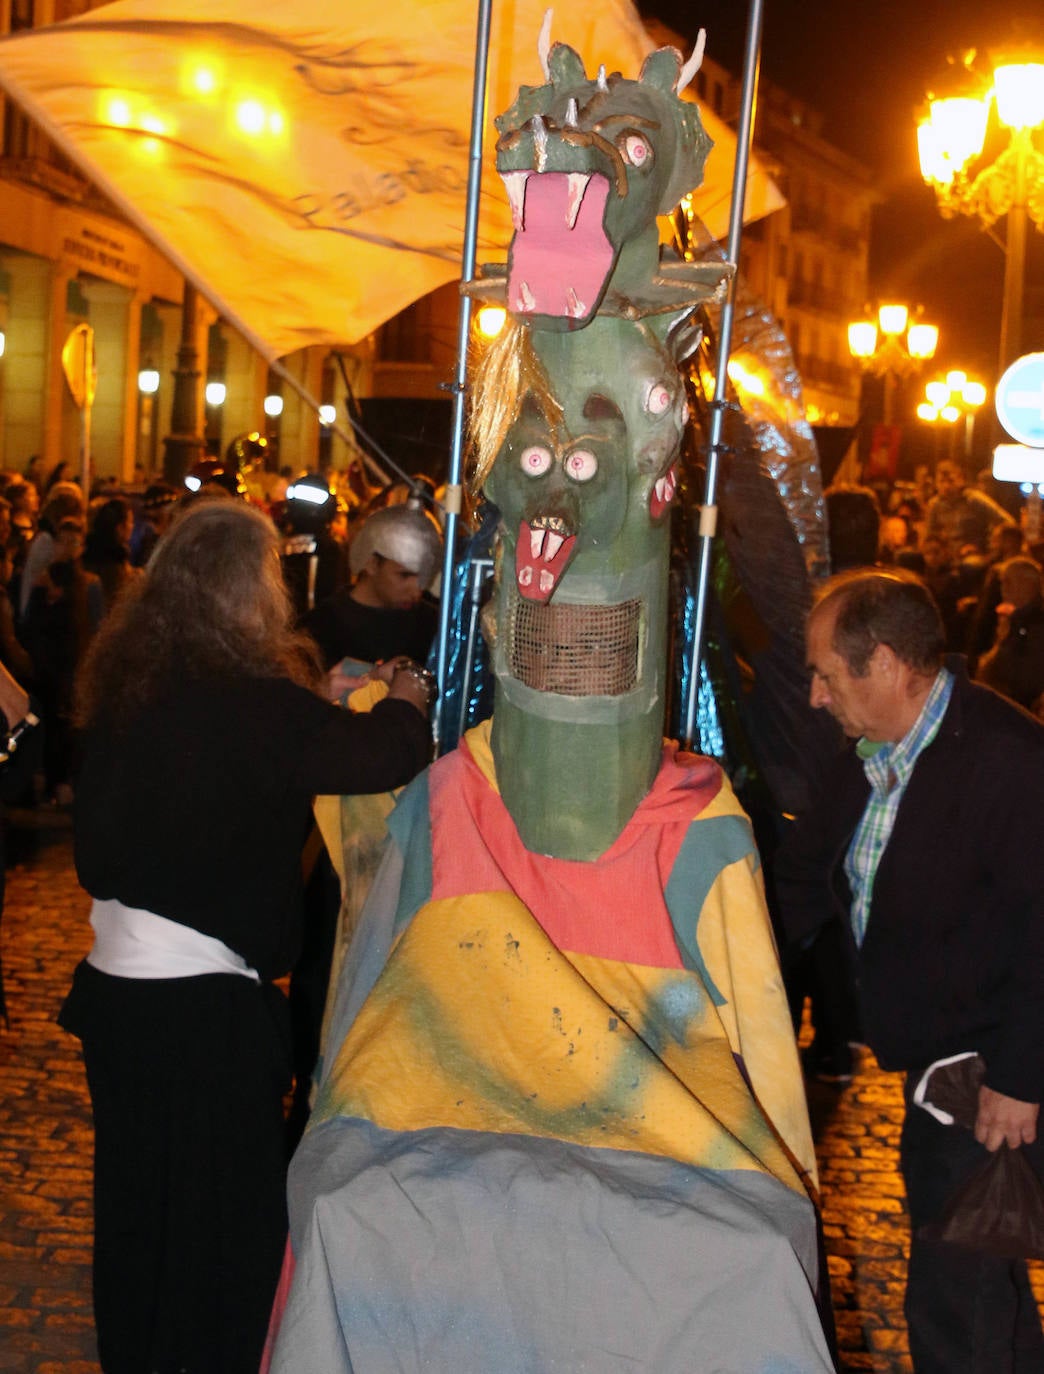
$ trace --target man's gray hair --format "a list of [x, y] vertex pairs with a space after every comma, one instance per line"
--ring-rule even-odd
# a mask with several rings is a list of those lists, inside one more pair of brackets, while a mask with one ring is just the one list
[[902, 663], [920, 672], [935, 674], [940, 667], [945, 646], [945, 632], [939, 610], [928, 588], [915, 574], [902, 569], [857, 568], [829, 579], [817, 592], [812, 614], [820, 614], [829, 609], [836, 611], [831, 647], [843, 658], [850, 672], [858, 678], [867, 675], [871, 656], [879, 643], [888, 646]]

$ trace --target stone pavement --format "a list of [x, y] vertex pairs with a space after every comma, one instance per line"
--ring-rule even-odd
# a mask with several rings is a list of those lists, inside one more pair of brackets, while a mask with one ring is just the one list
[[[0, 1373], [98, 1374], [90, 1305], [91, 1135], [89, 1104], [76, 1042], [53, 1021], [76, 964], [89, 946], [88, 901], [74, 880], [68, 822], [59, 816], [27, 829], [32, 813], [16, 813], [2, 932], [2, 956], [11, 1026], [0, 1034]], [[843, 1089], [810, 1084], [810, 1102], [820, 1161], [824, 1226], [844, 1371], [910, 1371], [901, 1306], [901, 1278], [907, 1241], [903, 1197], [895, 1156], [901, 1109], [899, 1084], [864, 1055], [854, 1082]], [[1044, 1299], [1044, 1266], [1035, 1267], [1038, 1300]]]

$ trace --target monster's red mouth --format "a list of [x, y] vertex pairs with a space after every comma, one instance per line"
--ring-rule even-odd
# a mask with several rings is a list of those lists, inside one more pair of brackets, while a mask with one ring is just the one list
[[531, 524], [523, 520], [519, 527], [515, 564], [516, 586], [524, 599], [543, 603], [549, 600], [573, 554], [577, 535], [561, 532], [540, 524]]
[[602, 223], [609, 192], [609, 180], [600, 174], [522, 171], [502, 174], [509, 195], [515, 232], [510, 255], [508, 286], [508, 308], [513, 314], [554, 316], [585, 320], [596, 309], [614, 262], [614, 251]]
[[666, 474], [656, 480], [650, 496], [649, 510], [652, 519], [656, 520], [664, 513], [673, 500], [677, 490], [677, 469], [676, 464], [672, 464]]

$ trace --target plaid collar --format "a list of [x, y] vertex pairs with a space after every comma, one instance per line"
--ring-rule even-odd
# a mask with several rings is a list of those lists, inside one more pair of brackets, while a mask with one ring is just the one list
[[858, 741], [856, 751], [862, 762], [865, 775], [874, 792], [879, 795], [886, 795], [898, 785], [901, 789], [906, 787], [920, 753], [934, 738], [942, 722], [951, 698], [954, 680], [953, 673], [943, 666], [939, 671], [917, 718], [905, 736], [899, 742], [878, 744], [863, 738]]

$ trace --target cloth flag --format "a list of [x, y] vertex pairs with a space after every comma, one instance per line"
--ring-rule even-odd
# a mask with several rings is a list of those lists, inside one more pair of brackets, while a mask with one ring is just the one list
[[[308, 345], [354, 343], [429, 291], [461, 275], [477, 13], [473, 0], [383, 0], [378, 4], [331, 5], [327, 0], [211, 0], [204, 8], [185, 0], [118, 0], [58, 25], [14, 34], [0, 42], [0, 90], [15, 100], [245, 337], [269, 360]], [[478, 261], [503, 261], [512, 232], [507, 198], [494, 166], [492, 115], [509, 106], [520, 84], [542, 84], [537, 41], [546, 0], [493, 4]], [[629, 0], [603, 0], [602, 4], [563, 6], [551, 34], [609, 69], [635, 75], [651, 45]], [[711, 111], [703, 119], [717, 146], [694, 207], [717, 237], [726, 230], [736, 139]], [[748, 181], [746, 216], [755, 219], [784, 203], [764, 168], [754, 161]]]

